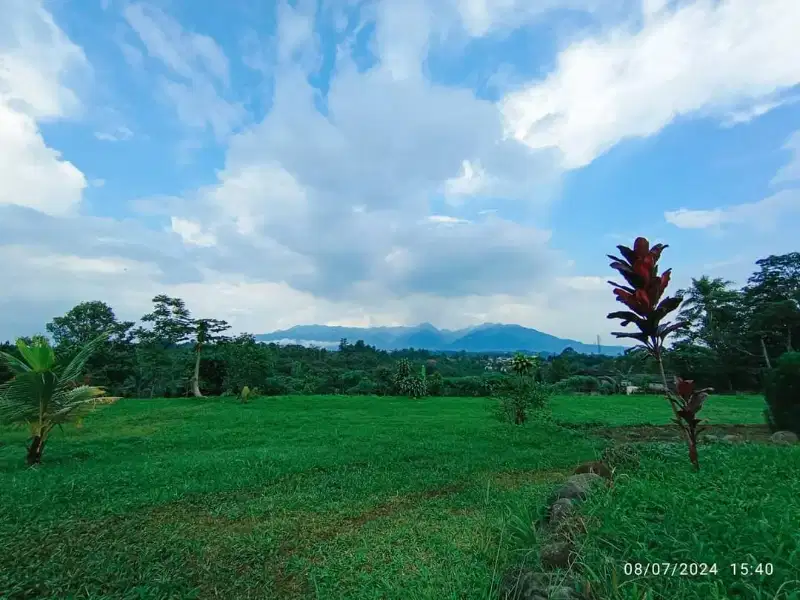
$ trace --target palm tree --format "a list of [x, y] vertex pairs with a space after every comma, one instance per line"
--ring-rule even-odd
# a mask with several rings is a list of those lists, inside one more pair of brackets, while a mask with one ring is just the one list
[[735, 300], [737, 293], [729, 288], [734, 282], [720, 278], [712, 279], [705, 275], [698, 279], [692, 278], [691, 288], [680, 291], [684, 299], [679, 315], [681, 319], [689, 323], [692, 327], [688, 332], [686, 336], [692, 341], [701, 340], [711, 347], [715, 343], [719, 326], [717, 322], [725, 309]]
[[118, 399], [106, 396], [102, 388], [76, 383], [89, 357], [106, 338], [108, 334], [103, 334], [84, 346], [66, 366], [56, 364], [54, 352], [48, 341], [42, 337], [35, 338], [30, 344], [22, 339], [17, 340], [16, 345], [22, 360], [0, 351], [0, 361], [6, 364], [14, 375], [12, 379], [0, 386], [0, 424], [27, 424], [30, 428], [32, 437], [27, 452], [27, 465], [36, 465], [40, 463], [44, 447], [53, 428], [73, 420], [78, 421], [98, 403], [109, 403]]
[[511, 365], [511, 370], [516, 374], [520, 376], [528, 375], [538, 366], [537, 361], [538, 357], [534, 357], [528, 356], [520, 352], [517, 352], [510, 361]]

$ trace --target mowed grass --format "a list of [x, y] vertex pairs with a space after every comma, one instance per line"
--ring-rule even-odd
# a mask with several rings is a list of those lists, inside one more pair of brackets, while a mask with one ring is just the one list
[[[584, 423], [600, 424], [610, 426], [637, 425], [664, 425], [672, 422], [673, 417], [669, 403], [662, 395], [599, 396], [578, 395], [574, 396], [555, 396], [552, 401], [553, 413], [559, 422], [579, 424]], [[763, 396], [749, 394], [733, 395], [710, 394], [699, 416], [708, 420], [709, 424], [763, 424], [765, 403]]]
[[542, 504], [545, 495], [580, 462], [591, 458], [601, 442], [552, 427], [513, 427], [491, 420], [484, 399], [435, 398], [415, 402], [404, 398], [286, 397], [261, 398], [243, 406], [230, 399], [123, 400], [88, 417], [83, 428], [54, 433], [39, 469], [26, 469], [23, 464], [25, 432], [4, 430], [0, 450], [0, 591], [8, 598], [361, 598], [487, 598], [502, 566], [512, 559], [502, 526], [509, 506]]
[[[40, 469], [26, 469], [23, 463], [25, 431], [0, 429], [0, 569], [0, 598], [179, 598], [482, 599], [494, 597], [503, 568], [535, 554], [536, 547], [520, 547], [518, 515], [539, 513], [547, 495], [581, 462], [592, 459], [606, 442], [583, 432], [542, 425], [510, 426], [492, 420], [485, 399], [427, 398], [282, 397], [258, 399], [246, 406], [229, 399], [123, 400], [88, 417], [83, 428], [54, 433]], [[797, 572], [800, 523], [799, 449], [749, 444], [701, 446], [702, 473], [691, 472], [682, 445], [645, 443], [642, 468], [619, 476], [610, 490], [591, 498], [582, 508], [588, 527], [579, 567], [602, 599], [681, 598], [790, 598]], [[555, 419], [564, 423], [659, 424], [670, 421], [670, 409], [663, 397], [574, 397], [554, 398]], [[624, 577], [624, 562], [717, 562], [718, 574], [706, 578]], [[713, 396], [704, 412], [715, 423], [762, 423], [763, 398]], [[730, 562], [772, 562], [773, 576], [733, 576]]]

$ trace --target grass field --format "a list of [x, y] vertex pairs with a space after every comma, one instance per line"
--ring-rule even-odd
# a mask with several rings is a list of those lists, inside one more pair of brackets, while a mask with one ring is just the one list
[[[23, 465], [25, 431], [0, 430], [0, 592], [2, 598], [179, 598], [480, 599], [496, 597], [495, 587], [503, 570], [531, 553], [530, 537], [515, 537], [509, 524], [521, 514], [534, 513], [577, 463], [593, 459], [607, 442], [589, 433], [548, 425], [510, 426], [491, 420], [485, 399], [427, 398], [286, 397], [262, 398], [243, 406], [230, 399], [123, 400], [88, 417], [83, 428], [53, 434], [40, 469], [28, 470]], [[582, 569], [607, 598], [726, 598], [799, 598], [794, 593], [800, 543], [800, 449], [750, 444], [701, 447], [702, 474], [693, 474], [680, 445], [643, 445], [643, 468], [620, 476], [611, 490], [595, 496], [583, 507], [591, 530], [585, 535]], [[554, 399], [554, 415], [559, 422], [619, 425], [668, 423], [671, 412], [663, 399], [655, 397], [563, 397]], [[710, 579], [654, 577], [633, 581], [623, 573], [624, 561], [718, 561], [720, 574]], [[756, 397], [712, 397], [707, 416], [720, 423], [760, 423], [763, 401]], [[728, 573], [730, 562], [772, 561], [773, 576], [743, 578]]]

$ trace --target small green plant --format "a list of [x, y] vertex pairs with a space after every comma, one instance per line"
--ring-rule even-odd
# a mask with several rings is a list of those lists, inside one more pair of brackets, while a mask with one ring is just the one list
[[27, 465], [40, 465], [44, 448], [54, 427], [73, 421], [79, 427], [83, 416], [96, 405], [114, 402], [117, 398], [107, 396], [102, 388], [77, 383], [87, 361], [100, 344], [108, 338], [105, 333], [84, 346], [66, 366], [57, 364], [54, 352], [47, 339], [40, 337], [34, 339], [30, 345], [20, 338], [15, 344], [22, 360], [0, 351], [0, 359], [13, 374], [13, 378], [0, 386], [0, 423], [14, 425], [27, 423], [31, 432], [30, 444], [27, 450]]
[[787, 430], [800, 435], [800, 352], [785, 352], [777, 361], [774, 367], [768, 376], [765, 395], [767, 404], [766, 415], [768, 423], [772, 431]]
[[545, 385], [536, 381], [535, 375], [538, 370], [538, 357], [531, 357], [518, 353], [512, 358], [511, 365], [512, 376], [506, 378], [502, 384], [498, 383], [494, 389], [497, 400], [497, 415], [501, 420], [511, 422], [517, 425], [523, 424], [528, 420], [530, 412], [534, 411], [537, 416], [544, 416], [550, 395], [549, 388]]
[[249, 386], [245, 385], [240, 392], [239, 397], [241, 403], [246, 404], [248, 403], [250, 399], [254, 398], [259, 394], [258, 388], [255, 387], [251, 389]]

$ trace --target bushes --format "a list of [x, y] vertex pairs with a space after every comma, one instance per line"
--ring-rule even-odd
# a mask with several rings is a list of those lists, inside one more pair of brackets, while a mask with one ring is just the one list
[[781, 356], [768, 376], [765, 397], [766, 395], [767, 408], [765, 412], [769, 426], [773, 431], [786, 430], [800, 434], [800, 352], [787, 352]]
[[600, 390], [600, 382], [597, 377], [582, 375], [574, 375], [560, 381], [553, 385], [552, 390], [556, 393], [566, 394], [567, 393], [588, 393], [595, 392]]
[[535, 381], [533, 376], [515, 376], [507, 379], [504, 385], [498, 387], [493, 395], [497, 399], [496, 414], [500, 420], [518, 425], [524, 424], [532, 414], [537, 417], [541, 417], [547, 414], [547, 405], [550, 395], [548, 385]]

